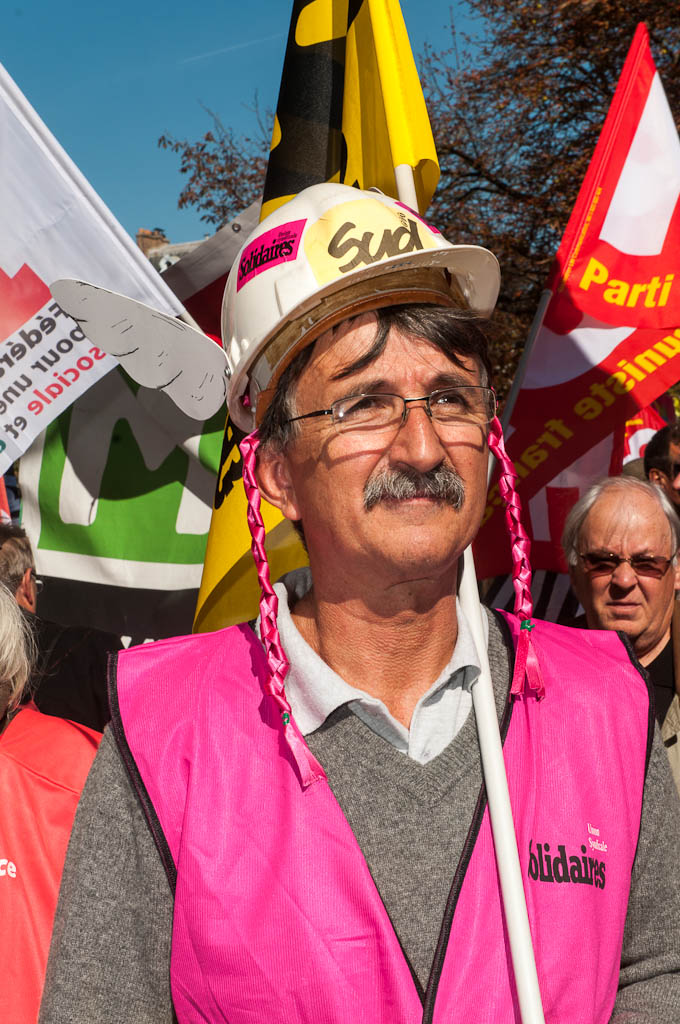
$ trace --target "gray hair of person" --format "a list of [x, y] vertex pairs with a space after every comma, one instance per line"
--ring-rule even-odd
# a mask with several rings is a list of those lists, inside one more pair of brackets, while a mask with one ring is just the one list
[[34, 557], [30, 542], [23, 528], [16, 525], [0, 524], [0, 581], [14, 596], [27, 569], [35, 569]]
[[[385, 307], [374, 311], [377, 321], [377, 332], [371, 347], [356, 361], [343, 368], [339, 376], [349, 376], [374, 362], [384, 350], [389, 332], [393, 329], [437, 346], [456, 366], [462, 366], [461, 357], [474, 357], [480, 365], [480, 384], [487, 387], [492, 377], [486, 330], [489, 321], [468, 309], [422, 304], [406, 304]], [[260, 444], [281, 450], [294, 438], [300, 428], [299, 424], [287, 422], [299, 413], [295, 403], [295, 395], [297, 384], [312, 355], [315, 343], [309, 343], [291, 362], [279, 379], [274, 396], [263, 418], [259, 430]], [[331, 329], [336, 333], [347, 320]]]
[[671, 531], [671, 549], [673, 565], [677, 564], [677, 553], [680, 546], [680, 521], [670, 501], [660, 489], [649, 482], [628, 476], [604, 478], [592, 484], [571, 509], [566, 520], [561, 541], [563, 551], [568, 565], [572, 567], [576, 565], [579, 554], [578, 546], [580, 533], [586, 518], [593, 507], [602, 496], [613, 493], [620, 497], [622, 509], [630, 507], [626, 502], [633, 503], [645, 495], [656, 501], [666, 518]]
[[21, 700], [30, 677], [32, 666], [35, 660], [35, 643], [28, 619], [22, 612], [13, 595], [4, 585], [0, 584], [0, 718], [17, 707]]

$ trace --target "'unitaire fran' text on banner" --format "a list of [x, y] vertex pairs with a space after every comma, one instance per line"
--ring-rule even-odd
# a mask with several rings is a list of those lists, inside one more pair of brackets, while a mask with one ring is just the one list
[[[646, 446], [651, 437], [667, 423], [654, 407], [646, 407], [635, 414], [630, 420], [620, 423], [614, 432], [564, 470], [532, 499], [530, 506], [535, 538], [538, 533], [540, 560], [545, 563], [548, 541], [553, 545], [551, 564], [562, 568], [541, 567], [533, 571], [531, 588], [535, 617], [572, 626], [579, 610], [579, 601], [572, 592], [566, 562], [560, 562], [560, 539], [566, 515], [594, 479], [604, 476], [618, 476], [630, 463], [643, 457]], [[511, 612], [514, 607], [514, 588], [511, 573], [504, 573], [485, 582], [484, 601], [487, 605]]]
[[[507, 431], [507, 448], [517, 470], [527, 529], [532, 537], [532, 565], [547, 569], [559, 569], [559, 535], [567, 509], [563, 501], [547, 502], [551, 486], [559, 490], [561, 473], [583, 458], [593, 470], [593, 453], [624, 420], [651, 403], [680, 377], [680, 140], [652, 57], [645, 25], [638, 27], [592, 160], [559, 249], [549, 285], [551, 293]], [[479, 577], [492, 576], [511, 568], [503, 533], [502, 503], [496, 483], [490, 489], [484, 522], [474, 548]], [[608, 458], [597, 461], [599, 472], [607, 473]], [[592, 481], [581, 472], [583, 486]]]
[[[439, 178], [439, 169], [427, 111], [398, 0], [294, 0], [261, 215], [265, 216], [306, 187], [327, 180], [367, 188], [375, 185], [387, 194], [398, 197], [394, 168], [412, 167], [420, 212], [426, 211]], [[260, 589], [252, 560], [238, 444], [242, 436], [227, 420], [216, 494], [194, 628], [205, 631], [256, 616]], [[306, 562], [305, 552], [291, 526], [274, 507], [261, 503], [267, 535], [267, 548], [273, 578]]]

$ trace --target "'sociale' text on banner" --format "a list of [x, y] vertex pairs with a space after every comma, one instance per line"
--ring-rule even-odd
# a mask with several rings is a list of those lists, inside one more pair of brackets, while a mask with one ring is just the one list
[[4, 335], [0, 341], [0, 474], [4, 473], [46, 427], [79, 396], [116, 365], [116, 361], [88, 341], [80, 325], [63, 311], [51, 295], [47, 285], [25, 264], [13, 279], [0, 271], [0, 335]]

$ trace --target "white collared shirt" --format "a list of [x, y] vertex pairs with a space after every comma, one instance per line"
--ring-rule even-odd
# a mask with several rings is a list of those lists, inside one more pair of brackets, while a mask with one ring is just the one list
[[344, 704], [372, 730], [418, 763], [425, 764], [442, 752], [460, 730], [470, 712], [472, 700], [470, 689], [480, 673], [479, 661], [469, 626], [457, 599], [456, 604], [458, 631], [456, 644], [450, 661], [417, 703], [408, 729], [393, 716], [382, 701], [350, 685], [329, 667], [303, 638], [292, 620], [289, 599], [299, 600], [311, 587], [310, 569], [299, 569], [285, 575], [274, 587], [279, 600], [278, 626], [283, 647], [291, 665], [285, 681], [286, 694], [299, 730], [306, 736], [319, 728], [332, 712]]

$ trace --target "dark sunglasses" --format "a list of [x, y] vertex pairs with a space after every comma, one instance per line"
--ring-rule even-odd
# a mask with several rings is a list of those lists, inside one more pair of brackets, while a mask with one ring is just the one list
[[579, 554], [586, 572], [592, 577], [612, 575], [622, 562], [628, 562], [637, 576], [649, 577], [658, 579], [664, 577], [673, 559], [660, 556], [636, 555], [625, 557], [609, 552], [586, 552]]

